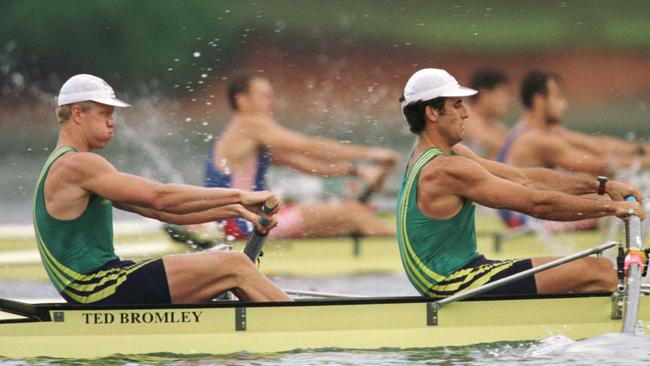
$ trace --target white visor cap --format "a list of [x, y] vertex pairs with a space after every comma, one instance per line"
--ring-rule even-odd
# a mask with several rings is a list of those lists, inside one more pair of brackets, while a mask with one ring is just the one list
[[439, 97], [461, 97], [470, 96], [479, 92], [477, 90], [461, 86], [455, 78], [445, 70], [430, 68], [426, 68], [418, 71], [409, 78], [404, 89], [404, 100], [401, 104], [402, 109], [407, 105], [413, 102], [430, 100]]
[[78, 74], [67, 80], [62, 86], [57, 100], [58, 106], [81, 102], [90, 101], [102, 104], [118, 107], [130, 107], [130, 104], [116, 98], [114, 90], [107, 82], [100, 78], [89, 74]]

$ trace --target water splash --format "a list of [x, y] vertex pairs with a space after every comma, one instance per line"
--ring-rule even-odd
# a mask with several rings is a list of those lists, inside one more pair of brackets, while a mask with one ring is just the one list
[[[131, 123], [121, 123], [118, 129], [130, 147], [136, 147], [146, 154], [148, 158], [148, 164], [143, 167], [144, 170], [138, 173], [146, 172], [150, 178], [154, 178], [153, 172], [164, 175], [169, 182], [180, 183], [185, 183], [184, 179], [177, 168], [172, 164], [171, 159], [167, 157], [168, 150], [163, 148], [166, 144], [162, 143], [164, 136], [171, 132], [161, 127], [161, 122], [156, 116], [156, 111], [151, 102], [143, 101], [142, 106], [146, 109], [144, 114], [150, 118], [141, 119], [139, 124]], [[152, 167], [156, 168], [152, 171]]]
[[543, 341], [538, 345], [532, 347], [530, 352], [525, 356], [532, 361], [536, 359], [557, 364], [588, 365], [604, 364], [611, 365], [638, 365], [650, 363], [650, 336], [615, 333], [611, 333], [579, 341], [575, 341], [562, 336], [552, 337]]

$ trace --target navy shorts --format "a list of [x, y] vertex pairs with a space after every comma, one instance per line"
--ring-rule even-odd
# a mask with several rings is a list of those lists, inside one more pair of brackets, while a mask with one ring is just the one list
[[[481, 255], [430, 288], [430, 293], [437, 297], [447, 297], [461, 291], [475, 288], [532, 268], [532, 263], [530, 259], [512, 260], [490, 260]], [[527, 277], [484, 293], [486, 295], [526, 295], [537, 294], [537, 289], [534, 275]]]
[[113, 304], [171, 304], [171, 298], [164, 266], [162, 259], [151, 259], [139, 262], [116, 260], [111, 261], [94, 271], [76, 279], [61, 292], [62, 297], [70, 304], [96, 304], [100, 305]]

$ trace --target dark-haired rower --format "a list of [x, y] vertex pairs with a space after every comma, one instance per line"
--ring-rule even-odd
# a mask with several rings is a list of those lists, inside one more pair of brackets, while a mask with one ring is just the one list
[[[521, 88], [521, 99], [525, 111], [520, 121], [511, 131], [497, 159], [498, 161], [519, 167], [545, 167], [594, 175], [611, 176], [617, 168], [629, 166], [638, 159], [643, 167], [650, 167], [650, 149], [646, 150], [646, 146], [632, 143], [609, 136], [592, 136], [568, 130], [561, 125], [568, 103], [562, 91], [560, 77], [554, 73], [536, 70], [529, 73], [523, 78]], [[507, 210], [501, 210], [500, 214], [509, 227], [518, 227], [526, 224], [528, 219], [525, 215]], [[592, 222], [586, 221], [579, 224], [575, 229], [594, 227]]]
[[[272, 115], [274, 108], [274, 90], [267, 78], [259, 74], [240, 74], [232, 80], [228, 90], [228, 100], [234, 112], [234, 116], [212, 146], [206, 161], [205, 174], [205, 186], [212, 187], [237, 188], [251, 190], [266, 189], [266, 172], [271, 164], [285, 166], [308, 174], [322, 176], [359, 176], [378, 189], [399, 159], [399, 155], [393, 150], [341, 143], [334, 140], [304, 135], [281, 126]], [[273, 238], [296, 238], [305, 236], [322, 237], [354, 233], [366, 236], [376, 235], [385, 236], [395, 234], [394, 227], [375, 214], [367, 205], [352, 200], [348, 201], [299, 205], [287, 205], [277, 213], [278, 225], [269, 235]], [[239, 239], [246, 237], [250, 232], [252, 226], [242, 219], [227, 220], [225, 229], [227, 234]], [[375, 166], [357, 164], [358, 160], [369, 162]]]
[[469, 116], [466, 126], [466, 145], [482, 157], [494, 160], [503, 146], [508, 135], [508, 127], [500, 120], [507, 112], [512, 104], [513, 98], [508, 79], [501, 71], [490, 69], [477, 70], [472, 76], [470, 83], [471, 88], [480, 92], [470, 97]]
[[[598, 184], [595, 177], [568, 174], [542, 168], [517, 168], [479, 157], [466, 147], [458, 143], [463, 140], [465, 120], [469, 117], [462, 98], [475, 94], [475, 90], [463, 87], [446, 71], [438, 69], [424, 69], [413, 74], [406, 84], [401, 100], [402, 110], [411, 130], [417, 137], [416, 145], [408, 163], [398, 199], [397, 218], [397, 236], [403, 266], [410, 281], [422, 295], [434, 297], [451, 295], [458, 291], [476, 287], [548, 262], [556, 258], [534, 258], [518, 260], [490, 260], [477, 253], [474, 202], [493, 208], [505, 208], [522, 212], [536, 217], [561, 221], [608, 216], [623, 217], [633, 212], [644, 219], [645, 215], [639, 203], [622, 201], [623, 196], [633, 194], [640, 200], [640, 195], [633, 186], [614, 181], [609, 181], [607, 192], [613, 200], [595, 200], [580, 196], [598, 191]], [[609, 259], [589, 257], [574, 261], [493, 290], [491, 294], [518, 294], [596, 291], [612, 291], [616, 283], [616, 274]]]

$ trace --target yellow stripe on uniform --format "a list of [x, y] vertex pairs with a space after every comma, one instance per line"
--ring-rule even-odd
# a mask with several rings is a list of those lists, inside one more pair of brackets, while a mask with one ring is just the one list
[[[45, 268], [57, 289], [76, 301], [82, 303], [88, 303], [98, 301], [114, 294], [118, 286], [126, 280], [129, 274], [154, 261], [154, 259], [137, 264], [128, 268], [111, 268], [89, 274], [85, 274], [79, 273], [63, 264], [50, 252], [42, 237], [36, 218], [36, 210], [34, 210], [33, 215], [35, 234], [38, 249], [44, 264]], [[63, 146], [56, 151], [49, 157], [40, 173], [34, 192], [34, 199], [38, 200], [38, 191], [47, 171], [51, 168], [51, 164], [62, 155], [75, 149], [69, 146]], [[80, 295], [74, 292], [91, 292], [97, 288], [103, 286], [111, 281], [116, 282], [97, 292], [87, 295]]]
[[[467, 290], [481, 286], [489, 282], [492, 277], [501, 272], [513, 266], [516, 261], [512, 260], [493, 265], [480, 266], [475, 268], [470, 268], [468, 273], [464, 274], [466, 276], [462, 281], [450, 283], [446, 283], [446, 281], [463, 276], [456, 273], [456, 272], [448, 277], [445, 281], [432, 287], [432, 290], [439, 292], [453, 292], [458, 291], [459, 288], [465, 284], [472, 283], [463, 290]], [[482, 274], [484, 275], [476, 280], [473, 279]]]
[[434, 283], [423, 276], [425, 275], [437, 282], [443, 281], [445, 277], [433, 271], [421, 261], [413, 249], [408, 237], [406, 227], [406, 212], [412, 188], [415, 183], [415, 178], [422, 167], [430, 161], [430, 159], [441, 152], [439, 149], [433, 148], [426, 151], [421, 157], [417, 159], [411, 170], [407, 179], [407, 183], [404, 196], [399, 204], [401, 237], [404, 243], [403, 247], [406, 249], [405, 253], [402, 257], [407, 272], [413, 273], [414, 277], [410, 277], [416, 285], [423, 293], [427, 293]]
[[117, 281], [115, 283], [99, 291], [86, 295], [80, 295], [70, 291], [73, 289], [80, 291], [92, 291], [96, 286], [87, 285], [77, 286], [73, 283], [63, 291], [67, 296], [80, 303], [84, 303], [84, 304], [96, 302], [106, 298], [114, 294], [119, 286], [128, 279], [128, 275], [138, 270], [144, 266], [156, 260], [157, 259], [152, 259], [137, 264], [126, 269], [122, 268], [122, 271], [112, 275], [106, 276], [113, 280]]

